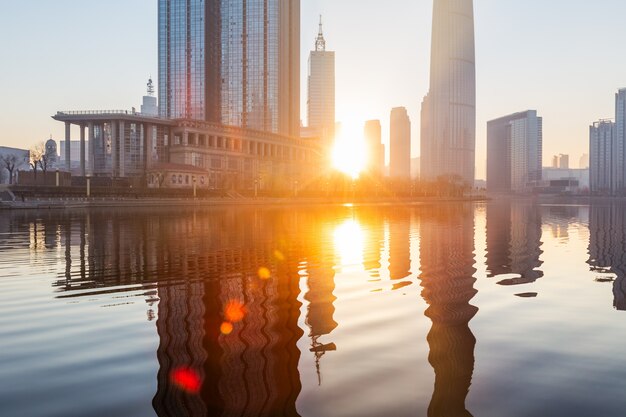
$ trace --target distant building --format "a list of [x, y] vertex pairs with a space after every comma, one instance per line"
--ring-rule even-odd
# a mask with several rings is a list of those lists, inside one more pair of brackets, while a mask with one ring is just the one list
[[554, 155], [552, 158], [552, 162], [551, 167], [554, 168], [559, 168], [559, 159], [558, 155]]
[[152, 79], [149, 79], [147, 86], [147, 95], [143, 97], [143, 103], [141, 107], [141, 114], [148, 116], [156, 117], [159, 115], [159, 111], [157, 103], [157, 99], [154, 95], [155, 91]]
[[398, 179], [411, 179], [411, 122], [405, 107], [398, 107], [391, 110], [390, 131], [390, 177]]
[[308, 128], [317, 131], [316, 136], [320, 137], [324, 145], [328, 150], [332, 146], [335, 134], [335, 52], [326, 50], [326, 42], [324, 38], [321, 17], [320, 18], [319, 32], [315, 44], [315, 50], [310, 53], [308, 71]]
[[614, 193], [613, 174], [613, 157], [612, 152], [614, 145], [616, 133], [615, 123], [610, 120], [601, 120], [590, 126], [589, 146], [590, 154], [589, 158], [590, 166], [590, 189], [591, 193], [608, 194]]
[[589, 168], [590, 160], [589, 154], [588, 153], [584, 153], [579, 160], [579, 167], [580, 169], [584, 169]]
[[420, 163], [421, 159], [420, 157], [416, 157], [411, 159], [411, 178], [415, 179], [419, 179], [420, 177]]
[[564, 154], [560, 154], [558, 157], [559, 162], [559, 166], [557, 166], [561, 169], [568, 169], [570, 168], [569, 159], [569, 155]]
[[459, 176], [470, 186], [474, 185], [475, 173], [476, 98], [476, 80], [473, 0], [441, 1], [434, 1], [431, 55], [430, 84], [429, 91], [422, 104], [421, 123], [421, 177], [426, 180], [435, 180], [441, 176]]
[[612, 146], [612, 178], [613, 184], [612, 186], [614, 194], [626, 194], [626, 88], [619, 90], [616, 96], [615, 136]]
[[382, 132], [381, 125], [379, 120], [370, 120], [365, 123], [364, 131], [367, 153], [367, 167], [366, 172], [370, 175], [376, 177], [380, 177], [384, 175], [385, 159], [385, 151], [384, 146], [382, 143]]
[[542, 178], [542, 144], [543, 140], [542, 125], [542, 118], [537, 116], [535, 109], [523, 112], [517, 113], [488, 122], [487, 127], [487, 187], [489, 192], [528, 192], [538, 185]]
[[574, 193], [587, 192], [590, 188], [590, 174], [589, 169], [553, 168], [543, 168], [542, 181], [544, 189], [548, 189], [557, 192], [569, 192]]

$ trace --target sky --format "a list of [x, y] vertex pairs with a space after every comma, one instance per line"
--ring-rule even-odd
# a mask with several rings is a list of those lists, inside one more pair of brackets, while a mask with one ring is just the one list
[[[475, 0], [477, 79], [477, 178], [485, 178], [486, 140], [486, 121], [526, 109], [536, 109], [544, 119], [544, 165], [549, 165], [552, 154], [570, 153], [573, 167], [588, 148], [588, 126], [599, 118], [614, 118], [614, 94], [619, 88], [626, 87], [626, 56], [624, 52], [626, 4], [623, 0]], [[64, 134], [64, 125], [50, 118], [59, 110], [118, 109], [139, 108], [148, 77], [157, 78], [157, 0], [43, 0], [11, 1], [3, 0], [0, 31], [0, 146], [28, 147], [51, 137], [60, 140]], [[368, 119], [380, 119], [383, 127], [383, 142], [388, 144], [390, 110], [398, 106], [407, 107], [412, 121], [412, 156], [419, 156], [420, 103], [428, 90], [432, 0], [302, 0], [302, 117], [306, 120], [306, 73], [308, 53], [314, 46], [319, 16], [323, 15], [327, 49], [336, 51], [337, 120], [346, 124], [361, 124]]]

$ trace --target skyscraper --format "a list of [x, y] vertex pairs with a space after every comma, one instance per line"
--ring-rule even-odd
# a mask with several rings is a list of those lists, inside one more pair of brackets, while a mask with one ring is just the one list
[[521, 192], [528, 191], [542, 179], [543, 137], [542, 118], [537, 116], [537, 112], [533, 110], [517, 113], [487, 122], [487, 189], [492, 192]]
[[391, 112], [390, 133], [390, 177], [400, 179], [411, 179], [411, 122], [405, 107], [393, 108]]
[[613, 157], [612, 165], [613, 191], [614, 194], [623, 194], [626, 190], [626, 88], [619, 90], [616, 95], [615, 118], [615, 137], [613, 143], [612, 153]]
[[441, 176], [459, 175], [466, 183], [473, 185], [475, 174], [476, 90], [473, 0], [434, 0], [431, 57], [430, 89], [422, 105], [421, 142], [421, 175], [423, 179], [433, 180]]
[[316, 40], [315, 51], [310, 52], [308, 74], [308, 127], [315, 129], [326, 145], [332, 145], [332, 141], [334, 137], [335, 123], [335, 52], [326, 50], [326, 42], [323, 35], [322, 21], [320, 16], [319, 32]]
[[159, 98], [160, 114], [164, 117], [214, 121], [229, 125], [295, 136], [299, 134], [300, 114], [300, 51], [299, 47], [300, 29], [300, 0], [159, 0]]
[[158, 0], [158, 23], [159, 107], [161, 116], [174, 119], [184, 118], [220, 122], [221, 66], [221, 0]]
[[594, 123], [590, 128], [590, 142], [589, 146], [590, 150], [590, 190], [594, 193], [598, 193], [609, 194], [613, 192], [612, 161], [613, 157], [612, 153], [613, 145], [615, 138], [615, 123], [610, 120], [601, 120]]
[[383, 175], [385, 154], [384, 146], [382, 143], [382, 132], [381, 125], [379, 120], [370, 120], [365, 122], [364, 135], [366, 143], [367, 155], [367, 161], [366, 172], [373, 177], [380, 177]]

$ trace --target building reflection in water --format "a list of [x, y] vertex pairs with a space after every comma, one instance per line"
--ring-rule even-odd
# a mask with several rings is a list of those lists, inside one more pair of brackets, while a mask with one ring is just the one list
[[502, 279], [497, 284], [504, 285], [519, 285], [532, 283], [543, 276], [543, 272], [538, 269], [542, 264], [540, 257], [542, 253], [542, 218], [540, 208], [536, 205], [522, 203], [505, 200], [490, 203], [487, 208], [487, 266], [489, 277], [494, 277], [511, 274], [518, 275], [518, 277]]
[[308, 302], [305, 322], [310, 330], [311, 345], [310, 352], [315, 355], [316, 368], [318, 376], [318, 382], [321, 386], [322, 380], [321, 359], [328, 352], [335, 351], [337, 347], [331, 340], [323, 340], [337, 328], [338, 324], [334, 319], [335, 308], [334, 303], [337, 299], [333, 293], [335, 289], [335, 271], [334, 267], [336, 262], [334, 247], [323, 243], [329, 241], [333, 233], [332, 226], [320, 224], [309, 234], [310, 245], [307, 260], [307, 291], [303, 298]]
[[[411, 213], [409, 209], [403, 208], [398, 208], [390, 212], [388, 220], [389, 224], [389, 276], [392, 281], [399, 281], [410, 277], [411, 273], [410, 233]], [[395, 282], [393, 289], [399, 289], [411, 284], [411, 281]]]
[[472, 205], [448, 205], [439, 207], [435, 210], [424, 211], [421, 217], [420, 236], [421, 284], [423, 288], [422, 295], [429, 306], [425, 313], [432, 321], [432, 326], [427, 338], [430, 349], [429, 361], [435, 371], [435, 382], [434, 391], [428, 411], [428, 417], [446, 417], [471, 416], [465, 405], [473, 375], [474, 365], [474, 351], [476, 340], [469, 327], [469, 323], [479, 309], [469, 303], [477, 292], [473, 286], [476, 280], [473, 275], [477, 271], [474, 267], [474, 214]]
[[608, 278], [606, 274], [614, 274], [615, 278], [613, 284], [614, 306], [617, 310], [626, 311], [626, 208], [622, 205], [614, 204], [612, 205], [592, 205], [590, 209], [589, 227], [590, 231], [589, 254], [588, 264], [593, 272], [604, 274], [596, 278], [600, 282], [613, 279], [612, 277]]

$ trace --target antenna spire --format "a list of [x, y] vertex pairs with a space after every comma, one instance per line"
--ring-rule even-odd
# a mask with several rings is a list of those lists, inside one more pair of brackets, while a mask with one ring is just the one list
[[319, 31], [316, 40], [316, 51], [325, 51], [326, 49], [326, 42], [324, 38], [323, 33], [322, 15], [320, 15]]
[[150, 77], [147, 84], [147, 92], [149, 96], [154, 96], [155, 92], [155, 90], [153, 82], [151, 75]]

